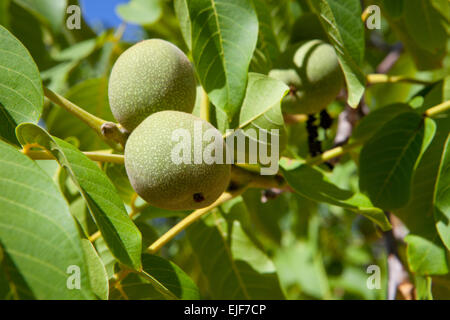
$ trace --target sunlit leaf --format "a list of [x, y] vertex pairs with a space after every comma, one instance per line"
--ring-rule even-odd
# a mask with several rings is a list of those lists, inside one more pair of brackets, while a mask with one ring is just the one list
[[72, 145], [58, 138], [50, 136], [48, 133], [39, 127], [32, 124], [23, 124], [17, 128], [18, 139], [22, 144], [33, 143], [37, 143], [50, 151], [60, 164], [66, 169], [85, 200], [95, 221], [105, 240], [115, 257], [124, 264], [132, 268], [140, 269], [141, 265], [140, 257], [141, 249], [141, 234], [128, 215], [121, 200], [114, 187], [105, 174], [97, 165]]
[[32, 58], [26, 48], [7, 30], [0, 25], [0, 106], [1, 133], [3, 137], [10, 141], [15, 141], [11, 136], [15, 126], [23, 122], [31, 122], [36, 123], [40, 117], [42, 112], [44, 99], [42, 84], [38, 69]]
[[[37, 299], [93, 299], [94, 296], [90, 289], [87, 267], [81, 246], [80, 236], [65, 200], [50, 177], [31, 160], [16, 149], [0, 141], [0, 246], [10, 262], [8, 270], [17, 274], [13, 278], [20, 277]], [[71, 290], [68, 284], [72, 283], [69, 278], [73, 273], [77, 269], [80, 273], [81, 290]], [[27, 290], [17, 282], [16, 290]]]
[[208, 94], [213, 104], [226, 112], [230, 120], [239, 109], [244, 97], [247, 83], [247, 71], [256, 46], [258, 31], [258, 23], [256, 13], [250, 0], [188, 0], [187, 4], [191, 23], [192, 53], [197, 72], [202, 85]]

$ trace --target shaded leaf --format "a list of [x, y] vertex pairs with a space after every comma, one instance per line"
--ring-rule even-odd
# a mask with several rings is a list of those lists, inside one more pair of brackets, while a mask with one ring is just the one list
[[[450, 126], [450, 118], [448, 114], [443, 117], [437, 117], [435, 120], [437, 129], [433, 140], [421, 158], [413, 177], [411, 199], [407, 205], [403, 208], [394, 212], [403, 222], [409, 230], [411, 235], [416, 236], [413, 239], [417, 244], [407, 249], [407, 259], [411, 270], [415, 272], [419, 270], [421, 274], [432, 274], [437, 270], [445, 270], [449, 265], [443, 254], [447, 250], [441, 241], [436, 229], [436, 224], [433, 215], [435, 208], [435, 197], [436, 183], [444, 148], [445, 142], [448, 136], [448, 129]], [[442, 82], [425, 96], [424, 109], [428, 108], [445, 100]], [[420, 255], [414, 252], [415, 249], [420, 250]], [[422, 261], [428, 261], [425, 266]], [[425, 245], [428, 249], [423, 249]], [[417, 239], [418, 236], [423, 239]], [[436, 252], [442, 252], [437, 255]]]
[[350, 210], [363, 215], [378, 225], [384, 230], [389, 230], [391, 226], [384, 213], [381, 209], [375, 207], [367, 197], [361, 193], [356, 193], [349, 190], [342, 189], [334, 184], [328, 179], [323, 171], [317, 168], [310, 167], [299, 161], [282, 159], [280, 163], [283, 175], [291, 187], [302, 196], [318, 202], [323, 202]]
[[413, 112], [407, 112], [399, 115], [381, 127], [376, 133], [364, 146], [361, 152], [359, 161], [360, 167], [360, 187], [362, 191], [367, 193], [374, 204], [386, 210], [398, 209], [406, 205], [410, 198], [413, 173], [419, 159], [430, 143], [435, 133], [436, 126], [433, 120], [429, 119], [424, 119], [420, 114]]
[[[142, 255], [143, 270], [152, 276], [177, 297], [177, 298], [185, 300], [194, 300], [199, 299], [199, 294], [198, 289], [194, 282], [175, 264], [158, 256], [147, 254]], [[128, 299], [137, 300], [159, 300], [164, 299], [164, 296], [153, 287], [147, 280], [136, 274], [131, 274], [121, 281], [121, 287]], [[122, 299], [124, 298], [122, 294], [116, 290], [111, 293], [113, 299]]]
[[208, 292], [213, 299], [284, 299], [273, 262], [259, 249], [255, 246], [242, 229], [240, 223], [236, 220], [228, 226], [223, 218], [219, 218], [213, 214], [208, 225], [202, 221], [197, 222], [187, 230], [187, 234], [202, 273], [208, 283]]
[[412, 111], [412, 108], [406, 104], [401, 103], [397, 104], [393, 104], [376, 110], [371, 112], [360, 120], [355, 128], [352, 133], [352, 140], [361, 141], [365, 141], [371, 138], [384, 124], [388, 122], [394, 118], [399, 114]]
[[259, 25], [258, 38], [257, 44], [251, 64], [250, 69], [253, 71], [266, 74], [272, 69], [273, 64], [279, 56], [280, 52], [279, 44], [274, 30], [270, 8], [264, 0], [253, 0], [254, 5], [257, 15]]
[[72, 145], [58, 138], [50, 136], [48, 133], [39, 127], [32, 124], [23, 124], [17, 128], [18, 139], [22, 144], [33, 143], [37, 143], [48, 150], [68, 172], [74, 182], [85, 200], [96, 223], [111, 251], [120, 262], [134, 269], [140, 269], [141, 265], [140, 257], [141, 249], [141, 234], [128, 215], [121, 200], [114, 187], [105, 174], [97, 165]]
[[60, 33], [64, 26], [65, 22], [64, 18], [66, 13], [67, 4], [67, 0], [13, 0], [34, 15], [42, 23], [51, 28], [54, 33]]
[[436, 221], [436, 228], [443, 242], [449, 251], [450, 249], [450, 134], [445, 144], [438, 175], [436, 183], [434, 216]]

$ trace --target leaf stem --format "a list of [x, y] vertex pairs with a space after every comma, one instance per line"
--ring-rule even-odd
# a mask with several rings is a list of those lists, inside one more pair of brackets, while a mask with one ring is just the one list
[[428, 117], [432, 117], [444, 112], [450, 110], [450, 100], [448, 100], [440, 104], [430, 108], [424, 112], [424, 116]]
[[412, 78], [404, 76], [400, 76], [381, 74], [370, 74], [366, 76], [366, 80], [369, 85], [373, 84], [394, 83], [408, 83], [425, 85], [429, 85], [433, 83], [434, 83], [434, 81], [430, 81]]
[[44, 88], [44, 94], [49, 100], [63, 108], [81, 120], [85, 123], [100, 135], [102, 135], [101, 128], [102, 125], [107, 122], [107, 121], [97, 117], [86, 111], [68, 100], [60, 95], [45, 87]]
[[200, 109], [200, 118], [204, 120], [209, 122], [210, 120], [210, 104], [208, 96], [204, 89], [202, 87], [201, 93], [202, 91], [202, 95]]
[[[112, 154], [93, 152], [83, 152], [88, 158], [94, 161], [102, 162], [106, 162], [120, 164], [124, 164], [124, 156], [117, 154]], [[25, 154], [29, 157], [34, 160], [55, 160], [54, 156], [46, 150], [28, 150], [27, 151], [25, 147], [21, 152]]]
[[82, 121], [92, 129], [104, 140], [109, 144], [116, 149], [118, 149], [117, 145], [110, 143], [112, 142], [119, 143], [123, 148], [129, 133], [120, 126], [112, 122], [107, 121], [96, 116], [88, 112], [60, 95], [45, 87], [44, 88], [44, 94], [50, 101], [58, 105]]
[[245, 186], [233, 192], [224, 192], [214, 203], [207, 207], [200, 209], [196, 210], [182, 220], [163, 235], [152, 244], [150, 246], [147, 250], [148, 253], [153, 254], [157, 252], [166, 244], [182, 231], [208, 213], [225, 202], [230, 200], [242, 194], [242, 193], [249, 187]]
[[311, 166], [316, 165], [318, 165], [328, 161], [334, 158], [341, 156], [350, 151], [360, 146], [364, 143], [364, 140], [360, 140], [352, 143], [348, 143], [348, 144], [330, 149], [319, 155], [312, 158], [307, 159], [305, 162], [306, 164]]

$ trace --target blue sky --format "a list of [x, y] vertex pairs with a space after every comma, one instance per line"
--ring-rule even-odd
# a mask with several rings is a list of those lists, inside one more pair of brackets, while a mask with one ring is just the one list
[[[100, 32], [109, 28], [117, 28], [122, 22], [121, 18], [115, 13], [115, 8], [118, 4], [130, 2], [127, 0], [80, 0], [83, 16], [86, 21], [95, 31]], [[143, 31], [138, 25], [127, 24], [127, 27], [124, 34], [123, 39], [127, 41], [134, 42], [141, 40]]]

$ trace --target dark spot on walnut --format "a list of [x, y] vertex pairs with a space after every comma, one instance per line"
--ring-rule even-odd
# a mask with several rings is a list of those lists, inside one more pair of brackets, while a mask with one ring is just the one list
[[205, 198], [203, 194], [201, 193], [195, 193], [193, 196], [193, 200], [198, 203], [199, 203], [205, 200]]

